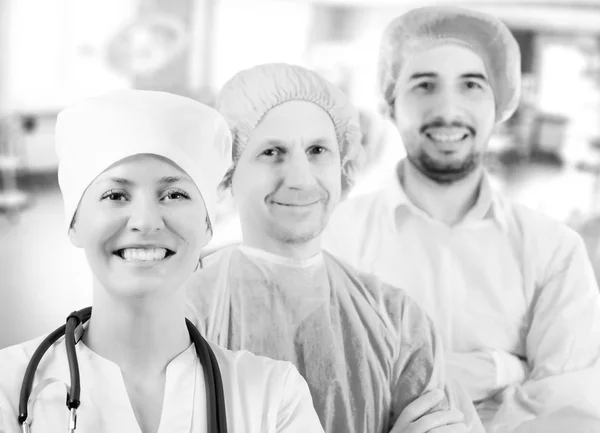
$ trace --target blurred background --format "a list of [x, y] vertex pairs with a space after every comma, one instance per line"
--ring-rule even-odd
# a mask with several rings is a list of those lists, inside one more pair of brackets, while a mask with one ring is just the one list
[[[56, 178], [57, 160], [52, 143], [57, 113], [73, 100], [121, 88], [159, 89], [185, 95], [211, 105], [219, 88], [237, 71], [263, 62], [289, 62], [313, 68], [342, 88], [360, 110], [368, 159], [354, 194], [375, 189], [404, 154], [402, 143], [383, 113], [376, 85], [376, 68], [379, 38], [386, 24], [395, 16], [421, 5], [453, 4], [491, 13], [506, 21], [522, 48], [523, 94], [518, 112], [495, 132], [487, 162], [497, 186], [509, 196], [572, 226], [583, 235], [598, 276], [600, 265], [600, 0], [476, 1], [471, 2], [381, 0], [0, 0], [0, 273], [0, 348], [44, 334], [60, 325], [71, 311], [91, 304], [91, 277], [82, 252], [71, 246], [63, 227], [63, 210]], [[215, 243], [236, 237], [237, 229], [231, 218], [231, 203], [222, 201]]]

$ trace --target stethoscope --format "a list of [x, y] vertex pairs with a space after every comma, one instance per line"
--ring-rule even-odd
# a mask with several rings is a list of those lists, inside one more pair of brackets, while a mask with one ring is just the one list
[[[21, 427], [22, 433], [29, 433], [32, 420], [31, 407], [28, 407], [36, 370], [42, 358], [47, 351], [60, 337], [65, 336], [65, 343], [70, 374], [71, 387], [67, 391], [67, 400], [66, 405], [70, 413], [68, 432], [72, 433], [76, 432], [77, 410], [80, 405], [80, 380], [79, 367], [75, 347], [83, 334], [83, 326], [91, 317], [92, 308], [88, 307], [70, 314], [66, 320], [66, 324], [57, 329], [45, 338], [34, 353], [26, 369], [20, 393], [18, 421]], [[218, 363], [213, 351], [194, 325], [186, 318], [186, 325], [200, 362], [203, 367], [207, 394], [208, 432], [227, 433], [226, 411], [222, 378]]]

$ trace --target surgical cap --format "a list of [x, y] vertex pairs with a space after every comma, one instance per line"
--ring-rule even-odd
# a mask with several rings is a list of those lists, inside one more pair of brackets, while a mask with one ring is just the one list
[[277, 63], [258, 66], [239, 72], [225, 84], [217, 98], [217, 108], [225, 117], [232, 133], [233, 143], [231, 158], [232, 164], [223, 182], [223, 186], [229, 187], [236, 164], [246, 145], [252, 132], [269, 110], [286, 102], [293, 101], [304, 101], [311, 102], [322, 108], [331, 118], [334, 125], [342, 161], [342, 190], [347, 191], [354, 183], [355, 177], [364, 153], [361, 143], [361, 134], [358, 113], [345, 95], [337, 88], [315, 72], [299, 66]]
[[508, 119], [516, 110], [519, 100], [521, 88], [521, 60], [519, 46], [509, 29], [499, 20], [491, 16], [466, 9], [454, 7], [439, 7], [435, 6], [415, 9], [393, 20], [386, 29], [381, 42], [379, 62], [379, 82], [381, 93], [390, 107], [394, 102], [396, 91], [396, 82], [401, 72], [402, 68], [413, 55], [433, 46], [448, 43], [454, 43], [468, 48], [480, 56], [484, 63], [495, 97], [497, 122], [502, 122]]
[[68, 230], [85, 191], [95, 178], [112, 165], [127, 157], [140, 154], [153, 154], [169, 159], [186, 173], [196, 185], [202, 196], [210, 222], [214, 227], [216, 208], [217, 186], [230, 164], [231, 135], [224, 119], [217, 111], [191, 99], [163, 92], [136, 90], [125, 90], [85, 99], [72, 105], [59, 113], [56, 126], [55, 143], [59, 161], [58, 174], [59, 185], [63, 195], [66, 225]]

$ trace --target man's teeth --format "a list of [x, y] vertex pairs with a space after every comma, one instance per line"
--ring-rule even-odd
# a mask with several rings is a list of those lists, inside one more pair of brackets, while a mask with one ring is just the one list
[[167, 250], [163, 248], [127, 248], [122, 250], [121, 255], [124, 260], [129, 261], [137, 260], [140, 261], [155, 261], [162, 260], [166, 257]]
[[463, 132], [457, 133], [448, 133], [430, 132], [428, 135], [434, 140], [440, 142], [453, 142], [460, 141], [465, 138], [467, 134]]

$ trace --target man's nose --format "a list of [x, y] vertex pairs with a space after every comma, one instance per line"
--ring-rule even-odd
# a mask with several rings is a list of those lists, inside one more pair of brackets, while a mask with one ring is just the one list
[[447, 124], [449, 124], [463, 118], [463, 106], [460, 95], [456, 95], [452, 90], [446, 90], [439, 93], [438, 97], [433, 102], [432, 113], [434, 117], [439, 118]]
[[311, 163], [307, 155], [303, 153], [299, 153], [292, 156], [284, 168], [284, 183], [287, 188], [303, 189], [314, 186], [317, 183], [313, 172]]

